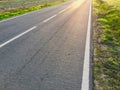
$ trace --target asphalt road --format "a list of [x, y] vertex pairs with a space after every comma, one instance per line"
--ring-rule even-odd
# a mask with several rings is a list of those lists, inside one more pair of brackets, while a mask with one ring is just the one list
[[88, 24], [89, 9], [90, 5], [90, 0], [72, 0], [74, 1], [67, 2], [60, 5], [54, 6], [29, 13], [15, 18], [0, 22], [0, 90], [81, 90], [81, 88], [83, 69], [84, 60], [85, 46], [86, 36]]

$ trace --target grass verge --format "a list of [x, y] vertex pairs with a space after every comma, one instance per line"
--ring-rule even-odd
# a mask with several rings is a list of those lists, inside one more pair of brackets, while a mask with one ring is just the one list
[[19, 15], [24, 14], [28, 12], [29, 12], [41, 9], [42, 8], [43, 8], [55, 5], [60, 4], [69, 0], [63, 0], [63, 2], [62, 1], [58, 1], [45, 4], [43, 4], [39, 5], [26, 8], [27, 7], [23, 8], [25, 7], [16, 9], [3, 12], [0, 12], [0, 20], [6, 19], [11, 17]]
[[94, 31], [94, 90], [120, 90], [120, 24], [120, 9], [113, 5], [108, 3], [104, 0], [94, 0], [94, 5], [93, 9], [94, 15], [94, 21], [93, 25]]

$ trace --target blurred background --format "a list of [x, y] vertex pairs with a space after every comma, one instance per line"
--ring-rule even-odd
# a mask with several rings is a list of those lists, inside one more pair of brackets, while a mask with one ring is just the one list
[[18, 8], [24, 8], [33, 6], [41, 4], [46, 4], [51, 2], [60, 1], [65, 1], [63, 0], [0, 0], [0, 12], [3, 12], [7, 10], [10, 10]]

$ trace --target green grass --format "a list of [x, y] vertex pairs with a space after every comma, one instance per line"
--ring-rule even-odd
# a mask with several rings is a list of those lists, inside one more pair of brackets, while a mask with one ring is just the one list
[[120, 9], [120, 0], [103, 0], [105, 1], [110, 5], [112, 5], [116, 7], [119, 7]]
[[62, 2], [64, 0], [0, 0], [0, 12], [13, 9], [17, 8], [28, 7], [34, 6], [42, 4], [54, 2], [59, 1], [60, 2], [61, 1]]
[[[12, 10], [9, 10], [4, 12], [0, 12], [0, 20], [1, 20], [15, 16], [23, 14], [29, 12], [41, 9], [42, 8], [43, 8], [55, 5], [62, 3], [63, 3], [63, 2], [59, 1], [55, 1], [57, 2], [52, 2], [50, 3], [37, 5], [30, 7], [26, 8], [28, 7], [17, 8]], [[69, 0], [64, 0], [64, 2], [66, 1], [67, 1]]]
[[114, 0], [94, 0], [94, 15], [95, 19], [94, 26], [94, 61], [94, 90], [120, 90], [120, 10], [119, 8], [120, 6], [116, 5]]

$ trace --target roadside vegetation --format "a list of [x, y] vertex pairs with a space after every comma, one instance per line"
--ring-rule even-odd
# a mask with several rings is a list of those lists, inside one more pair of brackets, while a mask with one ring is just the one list
[[[1, 20], [15, 16], [19, 15], [32, 11], [39, 10], [39, 9], [51, 6], [56, 5], [62, 3], [66, 1], [69, 1], [67, 0], [57, 0], [53, 2], [45, 2], [42, 4], [34, 5], [26, 7], [28, 6], [22, 6], [18, 8], [17, 5], [15, 8], [11, 9], [8, 8], [3, 11], [0, 12], [0, 20]], [[0, 0], [2, 1], [4, 0]], [[39, 1], [40, 1], [41, 0], [39, 0]], [[1, 2], [0, 1], [0, 3], [1, 3]], [[7, 6], [6, 5], [6, 7], [7, 7]]]
[[120, 6], [118, 4], [120, 1], [120, 0], [116, 0], [119, 1], [117, 4], [114, 0], [94, 0], [93, 5], [93, 10], [94, 14], [93, 15], [93, 23], [94, 37], [93, 35], [94, 43], [94, 90], [120, 90]]

